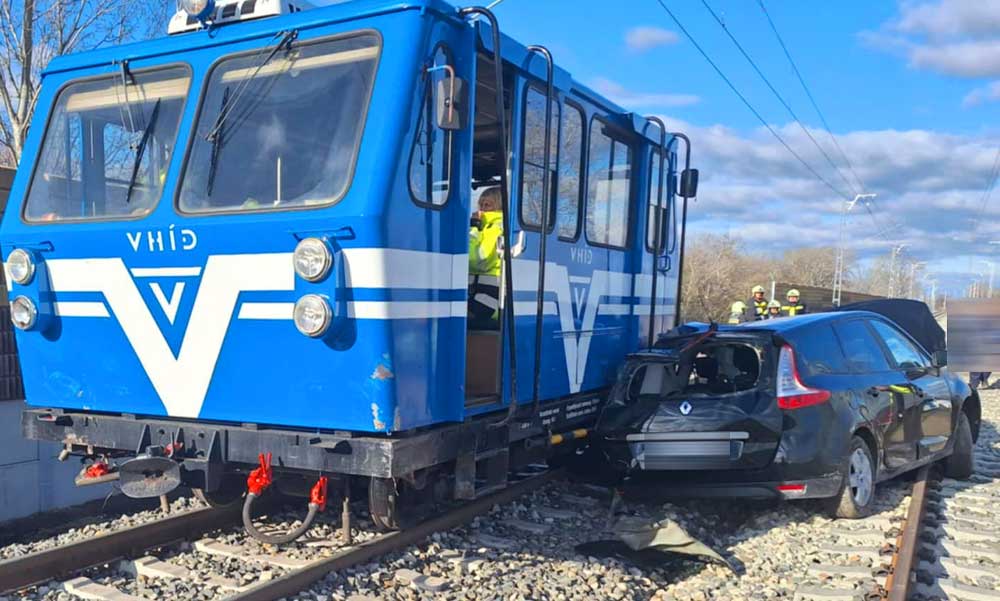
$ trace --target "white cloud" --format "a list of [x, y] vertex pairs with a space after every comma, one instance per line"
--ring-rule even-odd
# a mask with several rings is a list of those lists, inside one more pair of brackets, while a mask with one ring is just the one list
[[633, 52], [644, 52], [652, 49], [658, 47], [677, 43], [679, 39], [676, 33], [661, 28], [648, 26], [640, 26], [627, 30], [625, 37], [626, 47]]
[[622, 85], [612, 80], [605, 78], [596, 78], [590, 82], [595, 90], [606, 96], [614, 102], [630, 109], [680, 107], [693, 105], [700, 102], [700, 96], [691, 94], [655, 93], [637, 92], [626, 88]]
[[941, 0], [937, 2], [903, 2], [900, 8], [900, 15], [894, 25], [895, 29], [903, 33], [925, 35], [933, 37], [947, 37], [968, 35], [973, 36], [987, 36], [1000, 33], [1000, 3], [988, 0]]
[[978, 106], [985, 103], [1000, 101], [1000, 80], [991, 83], [984, 87], [975, 89], [964, 97], [962, 106], [968, 108]]

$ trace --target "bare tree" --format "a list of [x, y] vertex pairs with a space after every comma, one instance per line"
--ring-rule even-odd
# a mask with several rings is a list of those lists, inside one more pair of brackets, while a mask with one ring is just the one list
[[16, 165], [20, 160], [38, 99], [42, 71], [54, 57], [132, 40], [147, 38], [165, 28], [169, 0], [136, 3], [125, 0], [0, 0], [0, 150], [0, 162]]
[[777, 277], [780, 281], [792, 283], [799, 285], [832, 288], [835, 279], [836, 267], [836, 249], [825, 247], [819, 248], [805, 248], [790, 250], [784, 253], [777, 270]]

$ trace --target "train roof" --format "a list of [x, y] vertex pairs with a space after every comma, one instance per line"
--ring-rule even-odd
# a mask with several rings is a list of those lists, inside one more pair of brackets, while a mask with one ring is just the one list
[[[444, 17], [458, 18], [458, 8], [442, 0], [353, 0], [348, 2], [317, 7], [300, 12], [222, 25], [210, 30], [202, 30], [122, 45], [112, 46], [54, 58], [44, 71], [46, 75], [157, 57], [236, 42], [271, 36], [284, 29], [305, 29], [392, 13], [412, 10], [436, 13]], [[573, 93], [593, 103], [619, 118], [619, 125], [645, 135], [654, 143], [658, 143], [658, 131], [648, 127], [644, 116], [630, 112], [589, 87], [573, 79], [569, 73], [558, 66], [558, 57], [555, 57], [554, 84], [560, 90]], [[528, 51], [525, 45], [502, 33], [501, 47], [504, 59], [544, 82], [546, 75], [544, 61]], [[480, 18], [476, 23], [481, 47], [488, 52], [493, 52], [492, 30], [488, 22]]]

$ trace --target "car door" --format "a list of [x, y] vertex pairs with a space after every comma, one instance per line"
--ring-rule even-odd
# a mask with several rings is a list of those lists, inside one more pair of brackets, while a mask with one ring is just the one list
[[848, 367], [854, 375], [854, 398], [861, 414], [878, 428], [882, 443], [882, 459], [885, 466], [891, 470], [916, 459], [916, 446], [920, 431], [919, 416], [913, 406], [915, 402], [905, 395], [905, 379], [892, 369], [883, 347], [863, 319], [852, 319], [836, 323], [834, 327], [844, 352]]
[[907, 395], [911, 396], [920, 427], [917, 450], [919, 459], [943, 449], [947, 443], [951, 431], [952, 413], [952, 402], [950, 389], [946, 381], [933, 367], [929, 355], [914, 341], [894, 325], [882, 320], [872, 319], [870, 324], [888, 351], [894, 367], [906, 380]]

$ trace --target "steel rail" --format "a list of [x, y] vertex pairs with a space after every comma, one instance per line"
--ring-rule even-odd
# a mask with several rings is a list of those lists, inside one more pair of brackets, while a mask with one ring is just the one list
[[925, 511], [929, 476], [929, 465], [919, 469], [912, 491], [904, 527], [897, 541], [897, 547], [892, 560], [892, 568], [886, 580], [885, 588], [888, 601], [908, 601], [913, 580], [912, 576], [919, 559], [917, 554], [920, 544], [919, 538]]
[[369, 562], [373, 559], [407, 547], [436, 533], [462, 525], [481, 515], [488, 513], [494, 505], [507, 503], [561, 476], [562, 470], [553, 470], [511, 485], [501, 491], [478, 499], [439, 516], [430, 519], [410, 529], [388, 534], [347, 549], [331, 557], [317, 560], [297, 570], [228, 597], [228, 601], [273, 601], [294, 596], [332, 572]]
[[193, 538], [205, 533], [240, 521], [240, 507], [226, 508], [202, 508], [175, 514], [162, 519], [126, 529], [111, 532], [88, 539], [36, 552], [22, 557], [0, 561], [0, 594], [22, 589], [31, 585], [55, 579], [92, 566], [106, 563], [122, 557], [133, 555], [153, 547], [184, 539]]

